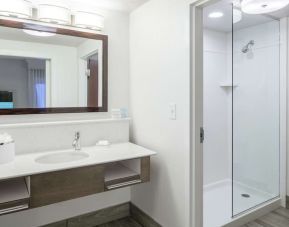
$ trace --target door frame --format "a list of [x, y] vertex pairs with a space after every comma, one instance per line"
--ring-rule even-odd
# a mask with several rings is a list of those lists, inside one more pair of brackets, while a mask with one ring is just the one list
[[[203, 227], [203, 147], [200, 141], [200, 128], [203, 127], [203, 8], [211, 4], [213, 4], [222, 0], [198, 0], [190, 5], [190, 66], [190, 134], [190, 172], [191, 176], [190, 189], [190, 209], [191, 207], [190, 224], [191, 227]], [[287, 87], [289, 87], [288, 72], [288, 68], [289, 60], [288, 56], [289, 18], [280, 19], [280, 42], [282, 46], [280, 54], [280, 193], [281, 205], [285, 207], [286, 206], [287, 178], [287, 161], [287, 146], [287, 130], [288, 126], [287, 117], [289, 117], [289, 113], [287, 101], [288, 100]]]

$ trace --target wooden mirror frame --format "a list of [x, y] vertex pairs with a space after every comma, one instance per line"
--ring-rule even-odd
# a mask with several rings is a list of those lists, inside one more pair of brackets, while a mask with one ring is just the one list
[[108, 36], [106, 35], [92, 33], [74, 30], [73, 29], [52, 27], [48, 26], [35, 24], [29, 22], [11, 21], [13, 20], [0, 19], [0, 26], [21, 29], [26, 29], [45, 32], [51, 32], [57, 34], [85, 38], [99, 40], [103, 42], [103, 79], [102, 83], [103, 87], [102, 103], [102, 107], [67, 107], [61, 108], [63, 107], [55, 108], [28, 108], [6, 109], [0, 109], [0, 115], [10, 115], [33, 114], [45, 114], [68, 113], [75, 113], [98, 112], [108, 112]]

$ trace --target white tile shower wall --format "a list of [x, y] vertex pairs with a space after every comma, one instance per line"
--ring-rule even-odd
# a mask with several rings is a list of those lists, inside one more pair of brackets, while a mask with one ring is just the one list
[[228, 106], [231, 101], [229, 98], [231, 93], [231, 87], [221, 87], [220, 84], [229, 81], [229, 77], [227, 74], [228, 55], [227, 44], [227, 34], [223, 32], [218, 32], [210, 30], [204, 30], [204, 63], [206, 66], [204, 70], [204, 126], [206, 138], [204, 142], [203, 152], [204, 156], [204, 185], [210, 184], [225, 180], [231, 177], [230, 170], [231, 162], [229, 152], [229, 142], [230, 138], [228, 132], [228, 116], [229, 118]]
[[[250, 187], [266, 192], [276, 197], [279, 193], [279, 55], [279, 21], [272, 22], [263, 24], [236, 31], [234, 33], [234, 80], [239, 86], [234, 91], [234, 137], [233, 141], [234, 151], [234, 180], [238, 181]], [[254, 40], [255, 44], [247, 54], [242, 53], [242, 49], [250, 40]]]
[[[279, 53], [278, 49], [279, 39], [279, 29], [278, 22], [273, 22], [256, 26], [245, 29], [234, 31], [234, 84], [238, 85], [234, 90], [234, 133], [234, 180], [254, 189], [263, 190], [276, 195], [278, 182], [278, 146], [278, 78], [278, 65]], [[223, 96], [223, 102], [226, 102], [225, 106], [218, 102], [221, 97], [215, 94], [214, 103], [209, 103], [210, 93], [214, 92], [214, 88], [209, 85], [214, 83], [214, 79], [221, 69], [205, 68], [204, 88], [204, 123], [206, 131], [207, 143], [204, 144], [204, 176], [205, 184], [213, 182], [207, 179], [213, 176], [207, 173], [211, 171], [217, 176], [223, 168], [218, 164], [226, 165], [228, 172], [227, 178], [231, 178], [232, 146], [232, 95], [231, 88], [223, 89], [226, 93], [227, 97]], [[209, 63], [214, 62], [221, 66], [224, 59], [221, 54], [226, 50], [227, 57], [227, 73], [221, 72], [227, 76], [227, 81], [231, 83], [232, 73], [232, 53], [231, 49], [232, 45], [232, 33], [226, 33], [227, 38], [219, 39], [216, 32], [211, 32], [205, 31], [205, 46], [206, 50], [204, 60]], [[225, 122], [223, 130], [227, 133], [227, 152], [220, 155], [223, 159], [214, 156], [214, 151], [219, 147], [207, 149], [214, 139], [218, 137], [217, 142], [222, 144], [222, 140], [218, 134], [213, 135], [206, 127], [206, 123], [218, 124], [218, 122], [210, 121], [214, 116], [212, 109], [216, 113], [220, 113], [224, 106], [228, 112], [217, 116], [226, 116]], [[255, 40], [255, 45], [252, 52], [244, 55], [241, 51], [242, 47], [251, 39]], [[268, 55], [275, 56], [273, 61], [267, 62], [265, 65], [266, 60], [261, 58]], [[211, 72], [212, 77], [209, 82], [206, 79], [207, 72]], [[208, 56], [216, 56], [218, 53], [220, 57], [210, 61]], [[269, 163], [269, 159], [271, 164], [269, 166], [274, 168], [266, 168], [263, 163]], [[266, 116], [273, 119], [272, 121], [262, 120]], [[212, 51], [214, 45], [219, 45], [218, 50]], [[267, 105], [263, 105], [264, 97], [267, 97]], [[263, 69], [262, 73], [259, 73], [261, 64]], [[206, 92], [206, 87], [210, 88], [210, 92]], [[247, 130], [253, 126], [256, 130]], [[211, 109], [206, 108], [209, 104], [211, 105]], [[221, 129], [215, 126], [213, 130]], [[271, 107], [274, 99], [275, 106]], [[223, 46], [226, 41], [227, 48]], [[257, 104], [259, 108], [254, 108]], [[214, 160], [219, 160], [216, 162], [211, 162]], [[263, 171], [267, 171], [265, 175]]]

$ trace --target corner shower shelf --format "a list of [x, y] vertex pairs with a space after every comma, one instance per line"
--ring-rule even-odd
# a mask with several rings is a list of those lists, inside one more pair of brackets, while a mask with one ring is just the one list
[[221, 82], [220, 85], [220, 87], [225, 87], [223, 88], [232, 87], [238, 87], [238, 84], [234, 83], [232, 85], [232, 82], [228, 81], [224, 81], [226, 82]]

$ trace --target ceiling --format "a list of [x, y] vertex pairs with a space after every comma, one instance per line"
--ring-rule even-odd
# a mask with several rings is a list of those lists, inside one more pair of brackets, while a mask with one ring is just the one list
[[[232, 30], [232, 5], [230, 0], [223, 0], [204, 8], [203, 14], [204, 16], [204, 25], [206, 28], [218, 31], [227, 32], [231, 32]], [[243, 17], [241, 21], [235, 24], [234, 25], [234, 30], [239, 30], [248, 27], [272, 21], [273, 20], [282, 18], [289, 15], [289, 6], [285, 8], [276, 12], [264, 15], [254, 15], [244, 14], [243, 12]], [[220, 11], [224, 13], [224, 16], [220, 18], [209, 18], [208, 15], [212, 12], [217, 12], [215, 11]]]
[[45, 0], [47, 1], [41, 0], [29, 0], [33, 3], [36, 4], [40, 2], [55, 2], [62, 3], [67, 5], [73, 9], [79, 9], [96, 10], [100, 9], [109, 10], [121, 11], [126, 12], [130, 12], [132, 11], [141, 5], [148, 1], [149, 0]]

